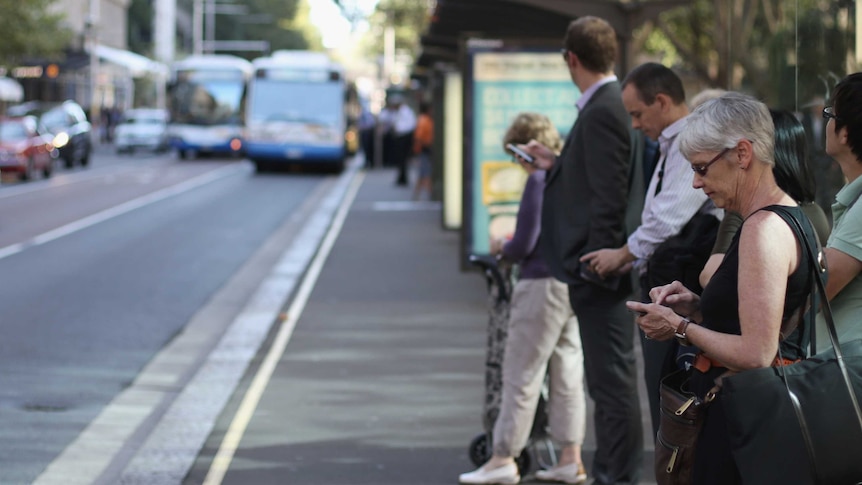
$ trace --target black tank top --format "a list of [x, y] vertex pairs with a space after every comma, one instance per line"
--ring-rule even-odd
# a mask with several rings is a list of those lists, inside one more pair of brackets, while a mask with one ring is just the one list
[[[734, 236], [723, 261], [701, 295], [701, 313], [704, 318], [700, 325], [718, 332], [741, 335], [739, 312], [738, 289], [739, 243], [740, 233], [744, 228], [744, 223]], [[805, 247], [800, 241], [801, 255], [797, 269], [786, 280], [786, 292], [783, 316], [782, 321], [787, 320], [805, 304], [811, 291], [811, 268]], [[813, 323], [805, 321], [780, 344], [783, 358], [796, 359], [805, 357], [808, 344], [808, 335], [807, 327]], [[811, 223], [798, 206], [767, 206], [762, 209], [782, 215], [774, 209], [779, 207], [791, 213], [801, 222], [805, 235], [812, 247], [816, 247], [816, 237]], [[797, 231], [791, 222], [789, 225], [796, 235]], [[724, 369], [716, 369], [718, 376]]]

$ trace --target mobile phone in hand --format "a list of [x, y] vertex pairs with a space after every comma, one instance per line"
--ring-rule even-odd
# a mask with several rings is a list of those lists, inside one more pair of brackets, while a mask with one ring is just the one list
[[614, 275], [603, 278], [591, 270], [588, 260], [580, 263], [579, 272], [580, 277], [585, 281], [608, 290], [615, 291], [618, 289], [621, 281], [621, 276], [617, 275]]
[[532, 156], [512, 143], [506, 144], [506, 148], [515, 154], [526, 162], [531, 164], [535, 162]]

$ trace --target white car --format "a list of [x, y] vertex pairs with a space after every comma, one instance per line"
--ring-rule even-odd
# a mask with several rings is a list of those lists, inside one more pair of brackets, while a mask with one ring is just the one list
[[114, 129], [114, 142], [117, 153], [132, 152], [136, 149], [144, 149], [156, 151], [163, 151], [168, 149], [168, 115], [166, 111], [161, 109], [148, 109], [143, 108], [127, 110], [123, 115], [122, 122]]

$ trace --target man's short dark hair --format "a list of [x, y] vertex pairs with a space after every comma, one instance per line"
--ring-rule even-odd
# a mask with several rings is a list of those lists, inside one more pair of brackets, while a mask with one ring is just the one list
[[569, 25], [564, 40], [564, 47], [569, 51], [575, 54], [586, 69], [599, 73], [605, 73], [613, 70], [618, 54], [617, 34], [608, 22], [600, 18], [592, 16], [585, 16], [572, 21]]
[[831, 102], [836, 118], [833, 125], [836, 133], [844, 126], [847, 130], [849, 148], [858, 160], [862, 162], [862, 72], [848, 75], [837, 84], [833, 93]]
[[650, 62], [638, 66], [628, 73], [622, 84], [623, 89], [628, 84], [633, 85], [641, 101], [647, 105], [652, 105], [655, 101], [657, 94], [667, 95], [676, 105], [685, 104], [685, 92], [681, 79], [670, 69], [659, 63]]

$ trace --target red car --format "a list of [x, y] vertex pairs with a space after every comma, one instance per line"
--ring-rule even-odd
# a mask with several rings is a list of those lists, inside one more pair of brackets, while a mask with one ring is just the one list
[[44, 177], [50, 177], [53, 170], [54, 162], [57, 157], [57, 151], [53, 144], [50, 136], [41, 134], [38, 128], [36, 119], [30, 115], [22, 117], [14, 117], [0, 118], [0, 173], [11, 172], [18, 173], [21, 180], [31, 179], [36, 171], [41, 171]]

